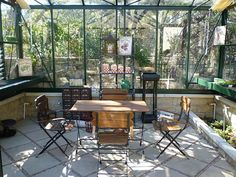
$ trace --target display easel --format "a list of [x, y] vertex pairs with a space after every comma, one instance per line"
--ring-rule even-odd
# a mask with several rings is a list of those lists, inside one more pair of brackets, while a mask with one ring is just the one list
[[160, 78], [160, 75], [158, 73], [154, 72], [144, 72], [146, 73], [142, 73], [143, 88], [142, 99], [144, 102], [146, 99], [146, 85], [147, 81], [150, 82], [154, 82], [153, 85], [153, 90], [152, 88], [153, 96], [153, 105], [152, 114], [147, 114], [147, 113], [142, 116], [142, 122], [145, 123], [152, 123], [152, 121], [156, 119], [157, 115], [157, 84]]

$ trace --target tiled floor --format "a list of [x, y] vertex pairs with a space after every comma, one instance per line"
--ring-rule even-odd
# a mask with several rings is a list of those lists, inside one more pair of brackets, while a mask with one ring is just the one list
[[[217, 151], [204, 140], [201, 136], [196, 133], [192, 127], [188, 127], [178, 139], [181, 145], [191, 158], [188, 159], [181, 155], [174, 147], [170, 147], [164, 154], [157, 159], [155, 157], [161, 151], [152, 144], [160, 138], [160, 134], [154, 131], [151, 124], [145, 124], [144, 141], [143, 145], [140, 149], [139, 142], [130, 142], [129, 160], [127, 166], [123, 162], [105, 161], [101, 164], [98, 163], [98, 153], [96, 149], [96, 142], [90, 141], [83, 141], [83, 148], [79, 148], [77, 156], [75, 152], [75, 147], [67, 149], [68, 158], [54, 145], [50, 147], [48, 151], [36, 158], [37, 154], [48, 139], [46, 135], [33, 120], [24, 120], [16, 124], [17, 134], [10, 138], [0, 139], [0, 143], [2, 147], [2, 156], [4, 177], [83, 177], [87, 176], [91, 177], [96, 176], [123, 176], [146, 177], [187, 177], [191, 176], [206, 177], [233, 177], [234, 170]], [[76, 139], [77, 129], [65, 135], [74, 143]], [[82, 131], [82, 137], [91, 136], [88, 132]], [[60, 139], [59, 144], [65, 148], [65, 142]], [[120, 157], [108, 155], [103, 158], [118, 158]], [[161, 146], [165, 145], [168, 141], [162, 141]], [[142, 147], [145, 151], [145, 155], [142, 157]], [[139, 131], [136, 131], [136, 136], [140, 136]]]

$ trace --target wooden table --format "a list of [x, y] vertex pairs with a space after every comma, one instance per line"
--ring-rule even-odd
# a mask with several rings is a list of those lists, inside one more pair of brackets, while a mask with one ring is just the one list
[[123, 112], [129, 111], [134, 112], [147, 112], [149, 111], [149, 107], [147, 105], [145, 101], [121, 101], [103, 100], [77, 100], [76, 102], [70, 110], [71, 111], [90, 112], [100, 112], [104, 111]]
[[[107, 112], [111, 111], [112, 112], [130, 112], [128, 111], [135, 112], [141, 112], [143, 117], [144, 115], [144, 113], [149, 111], [149, 107], [147, 105], [145, 101], [127, 101], [129, 100], [122, 101], [102, 100], [77, 100], [70, 110], [70, 111], [89, 112], [103, 112], [103, 111]], [[142, 144], [143, 134], [143, 130], [144, 126], [142, 123], [142, 130], [140, 142], [140, 146]], [[133, 133], [133, 129], [132, 127], [132, 131]], [[132, 132], [132, 136], [133, 138], [133, 134]]]

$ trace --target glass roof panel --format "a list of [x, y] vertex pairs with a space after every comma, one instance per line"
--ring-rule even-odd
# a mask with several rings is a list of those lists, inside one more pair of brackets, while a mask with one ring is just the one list
[[160, 7], [162, 5], [169, 6], [173, 6], [171, 5], [176, 6], [190, 6], [192, 4], [193, 0], [180, 0], [182, 1], [178, 0], [161, 0], [160, 3]]
[[[135, 6], [136, 5], [142, 5], [153, 6], [157, 6], [158, 2], [160, 1], [159, 5], [162, 6], [191, 6], [193, 2], [194, 7], [195, 6], [201, 6], [201, 5], [205, 6], [209, 6], [212, 4], [212, 0], [126, 0], [126, 6], [127, 5]], [[55, 5], [83, 5], [83, 1], [84, 3], [84, 5], [116, 5], [116, 1], [118, 4], [119, 5], [124, 5], [125, 1], [125, 0], [49, 0]], [[49, 5], [49, 4], [48, 0], [24, 0], [30, 5]]]
[[80, 0], [51, 0], [52, 4], [59, 5], [82, 5], [82, 1]]
[[102, 0], [84, 0], [85, 5], [109, 5], [108, 1], [109, 2], [113, 2], [113, 0], [107, 0], [107, 2]]
[[195, 0], [193, 5], [196, 6], [202, 5], [205, 6], [211, 6], [212, 5], [212, 1], [210, 0]]
[[49, 4], [48, 0], [24, 0], [26, 1], [28, 5], [49, 5]]
[[132, 5], [157, 5], [158, 1], [159, 0], [127, 0], [127, 4]]

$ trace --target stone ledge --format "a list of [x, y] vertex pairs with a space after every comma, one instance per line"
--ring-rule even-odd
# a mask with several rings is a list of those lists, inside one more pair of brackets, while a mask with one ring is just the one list
[[190, 123], [196, 128], [198, 132], [202, 134], [209, 142], [211, 144], [215, 147], [218, 148], [219, 151], [233, 167], [235, 166], [236, 162], [236, 149], [231, 146], [227, 141], [222, 138], [210, 127], [202, 120], [195, 114], [192, 111], [190, 114]]

